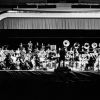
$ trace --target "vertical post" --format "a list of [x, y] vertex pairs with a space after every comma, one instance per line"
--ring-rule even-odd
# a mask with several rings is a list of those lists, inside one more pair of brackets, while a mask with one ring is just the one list
[[46, 4], [47, 4], [47, 0], [46, 0]]
[[20, 1], [18, 0], [17, 5], [17, 10], [19, 7], [18, 6]]

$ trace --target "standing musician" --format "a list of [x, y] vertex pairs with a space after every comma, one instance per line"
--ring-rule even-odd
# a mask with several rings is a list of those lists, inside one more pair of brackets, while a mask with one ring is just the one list
[[62, 47], [59, 53], [60, 54], [59, 63], [59, 68], [61, 64], [62, 61], [62, 67], [65, 67], [65, 58], [66, 60], [65, 56], [66, 58], [66, 54], [68, 51], [68, 47], [70, 44], [71, 43], [67, 40], [64, 40], [63, 42], [63, 46], [65, 47]]
[[47, 49], [46, 53], [47, 51], [47, 58], [49, 61], [49, 66], [50, 64], [49, 68], [56, 68], [57, 61], [57, 57], [58, 55], [57, 54], [56, 45], [50, 45], [50, 49]]
[[31, 53], [33, 45], [31, 41], [28, 43], [28, 51]]
[[76, 67], [77, 70], [80, 70], [79, 57], [79, 50], [80, 44], [76, 42], [75, 44], [74, 42], [73, 54], [74, 52], [73, 57], [73, 67]]
[[19, 48], [20, 46], [20, 50], [23, 50], [23, 44], [21, 42]]
[[41, 66], [39, 67], [46, 68], [46, 54], [45, 47], [42, 43], [42, 46], [38, 54], [39, 61]]

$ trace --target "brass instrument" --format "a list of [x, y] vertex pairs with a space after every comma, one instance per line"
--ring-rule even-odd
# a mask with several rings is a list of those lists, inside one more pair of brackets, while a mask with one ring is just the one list
[[68, 40], [64, 40], [63, 43], [64, 46], [67, 47], [71, 44], [70, 43]]
[[91, 45], [93, 49], [97, 48], [97, 43], [93, 42], [95, 43], [91, 43], [93, 44]]
[[85, 49], [89, 49], [90, 48], [90, 44], [89, 43], [85, 43], [84, 46]]
[[76, 42], [75, 44], [74, 42], [74, 48], [77, 49], [79, 48], [80, 44]]

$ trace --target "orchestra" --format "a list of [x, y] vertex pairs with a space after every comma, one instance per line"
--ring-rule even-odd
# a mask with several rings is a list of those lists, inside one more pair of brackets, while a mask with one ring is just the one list
[[42, 43], [41, 46], [37, 41], [36, 45], [33, 45], [32, 41], [29, 41], [28, 45], [27, 43], [27, 49], [26, 46], [25, 48], [23, 43], [20, 43], [19, 47], [15, 50], [9, 50], [8, 48], [4, 48], [4, 46], [3, 45], [0, 49], [0, 70], [40, 70], [45, 71], [43, 70], [49, 71], [49, 70], [53, 71], [59, 67], [67, 67], [72, 70], [75, 71], [99, 71], [100, 69], [100, 43], [96, 43], [96, 42], [89, 44], [91, 43], [84, 43], [84, 45], [79, 44], [81, 43], [76, 42], [72, 45], [70, 47], [70, 41], [68, 40], [64, 40], [61, 47], [57, 47], [57, 45], [56, 44], [51, 45], [51, 44], [46, 45]]

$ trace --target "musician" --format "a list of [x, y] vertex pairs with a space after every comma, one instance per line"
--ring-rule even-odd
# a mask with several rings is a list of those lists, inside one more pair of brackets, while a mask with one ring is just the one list
[[11, 69], [12, 66], [10, 65], [12, 65], [11, 56], [9, 53], [6, 55], [6, 57], [4, 61], [6, 66], [5, 65], [6, 69]]
[[62, 66], [65, 67], [65, 61], [66, 59], [65, 58], [68, 51], [68, 47], [70, 44], [71, 43], [67, 40], [64, 40], [63, 43], [63, 47], [61, 47], [61, 49], [59, 51], [60, 58], [59, 59], [59, 67], [61, 62], [62, 62]]
[[34, 70], [35, 70], [40, 67], [39, 58], [38, 56], [39, 50], [37, 45], [34, 50], [34, 56], [35, 66]]
[[47, 61], [46, 56], [47, 54], [45, 50], [45, 47], [42, 43], [42, 46], [38, 54], [39, 60], [41, 67], [42, 68], [46, 68], [46, 59]]
[[92, 71], [94, 67], [94, 64], [96, 60], [94, 56], [90, 56], [88, 62], [88, 64], [86, 64], [85, 70], [89, 70], [89, 67]]
[[59, 61], [59, 68], [60, 66], [60, 62], [63, 62], [63, 66], [64, 68], [65, 56], [66, 55], [65, 48], [63, 46], [59, 52], [60, 56]]
[[34, 44], [30, 41], [29, 40], [28, 47], [28, 51], [31, 53], [33, 45]]
[[94, 71], [100, 70], [100, 53], [96, 59], [95, 63], [94, 64]]
[[36, 53], [35, 58], [35, 66], [36, 64], [35, 70], [40, 67], [40, 64], [38, 55]]
[[38, 51], [39, 49], [39, 43], [37, 42], [35, 46], [35, 51]]
[[24, 44], [20, 43], [20, 50], [23, 50], [23, 45]]
[[20, 52], [21, 52], [19, 48], [16, 50], [16, 57], [19, 57], [20, 56]]

